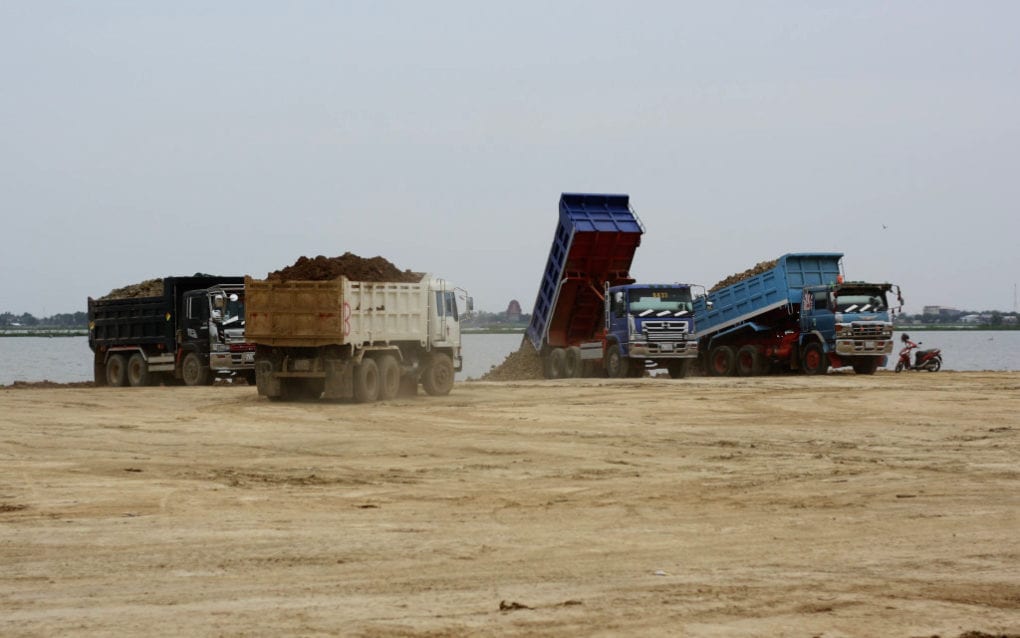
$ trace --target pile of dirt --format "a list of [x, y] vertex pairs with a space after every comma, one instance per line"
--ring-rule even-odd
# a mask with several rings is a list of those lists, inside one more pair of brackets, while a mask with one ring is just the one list
[[732, 275], [720, 281], [710, 288], [708, 292], [713, 292], [724, 287], [731, 285], [765, 272], [777, 266], [778, 260], [760, 262], [753, 267], [740, 273]]
[[161, 296], [164, 294], [163, 278], [151, 279], [134, 284], [114, 289], [99, 299], [104, 300]]
[[481, 377], [481, 381], [506, 381], [539, 380], [544, 378], [542, 363], [541, 357], [527, 337], [524, 337], [518, 350], [510, 354], [501, 364], [494, 366]]
[[326, 281], [344, 276], [354, 281], [389, 282], [406, 282], [411, 283], [420, 281], [424, 274], [407, 270], [402, 271], [383, 257], [364, 258], [347, 251], [343, 256], [328, 258], [321, 255], [311, 258], [302, 256], [292, 265], [270, 273], [266, 278], [275, 281], [292, 281], [296, 280], [317, 281]]

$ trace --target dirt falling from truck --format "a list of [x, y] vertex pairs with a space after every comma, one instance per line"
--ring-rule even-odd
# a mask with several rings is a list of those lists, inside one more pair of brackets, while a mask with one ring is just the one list
[[297, 280], [314, 281], [327, 281], [344, 276], [353, 281], [388, 282], [404, 282], [413, 283], [421, 280], [423, 273], [406, 270], [402, 271], [389, 261], [381, 256], [364, 258], [347, 251], [341, 256], [328, 258], [321, 255], [311, 258], [302, 256], [292, 265], [268, 274], [266, 279], [276, 281], [293, 281]]
[[724, 287], [734, 284], [772, 269], [777, 265], [778, 260], [760, 262], [753, 267], [740, 273], [732, 275], [720, 281], [710, 288], [708, 292], [713, 292]]
[[479, 379], [482, 381], [514, 381], [544, 379], [541, 357], [528, 339], [524, 337], [518, 350], [509, 354], [502, 363], [492, 368]]

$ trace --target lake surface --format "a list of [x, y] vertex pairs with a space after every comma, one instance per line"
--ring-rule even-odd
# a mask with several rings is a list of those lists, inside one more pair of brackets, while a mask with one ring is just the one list
[[[75, 382], [92, 381], [92, 356], [86, 337], [0, 337], [0, 385], [9, 385], [17, 380], [30, 382], [34, 381]], [[923, 347], [937, 347], [942, 349], [945, 370], [969, 371], [984, 370], [1020, 370], [1020, 331], [924, 331], [912, 333], [913, 340], [922, 342]], [[468, 334], [463, 336], [464, 370], [456, 376], [458, 380], [477, 379], [518, 349], [523, 338], [523, 334]], [[890, 356], [889, 369], [895, 365], [896, 353]], [[900, 333], [895, 334], [898, 350]]]

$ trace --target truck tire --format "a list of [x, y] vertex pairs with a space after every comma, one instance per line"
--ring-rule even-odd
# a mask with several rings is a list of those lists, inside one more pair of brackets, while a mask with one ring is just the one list
[[567, 378], [579, 378], [583, 376], [584, 367], [580, 347], [572, 346], [567, 348], [565, 352], [566, 356], [565, 358], [564, 375]]
[[852, 367], [856, 374], [873, 375], [876, 371], [879, 364], [879, 357], [867, 357], [862, 360], [853, 362]]
[[691, 359], [682, 359], [680, 360], [672, 361], [667, 364], [667, 369], [671, 378], [676, 379], [686, 378], [688, 376], [690, 368]]
[[114, 354], [107, 359], [106, 366], [106, 375], [107, 385], [113, 387], [123, 387], [126, 383], [127, 364], [124, 355], [118, 354]]
[[201, 358], [196, 352], [190, 352], [185, 355], [181, 368], [181, 376], [186, 386], [196, 386], [209, 385], [212, 381], [209, 368], [203, 363]]
[[136, 352], [128, 359], [127, 366], [127, 380], [130, 386], [135, 387], [142, 387], [152, 385], [152, 379], [148, 369], [147, 362], [142, 354]]
[[563, 348], [554, 348], [547, 353], [543, 361], [543, 370], [545, 378], [550, 379], [557, 379], [565, 377], [566, 365], [566, 353]]
[[826, 356], [820, 343], [813, 341], [804, 346], [801, 353], [801, 368], [803, 373], [807, 375], [818, 375], [826, 373], [828, 369], [828, 361]]
[[359, 403], [366, 403], [375, 401], [379, 395], [380, 380], [378, 366], [372, 358], [364, 357], [360, 364], [355, 367], [354, 372], [353, 387], [355, 401]]
[[736, 360], [735, 365], [737, 375], [743, 377], [761, 375], [761, 357], [758, 348], [752, 345], [744, 345], [736, 353]]
[[735, 353], [732, 347], [724, 345], [714, 346], [710, 351], [706, 367], [710, 376], [718, 376], [716, 377], [730, 376], [734, 373], [735, 365]]
[[629, 367], [630, 361], [622, 356], [618, 344], [609, 344], [608, 349], [605, 355], [604, 365], [608, 378], [626, 378], [629, 374]]
[[453, 387], [455, 371], [450, 357], [443, 353], [433, 354], [429, 364], [422, 374], [422, 384], [425, 390], [429, 395], [440, 396], [449, 394]]
[[400, 391], [401, 379], [401, 370], [396, 358], [392, 355], [388, 354], [384, 354], [378, 358], [377, 362], [379, 379], [379, 398], [382, 400], [391, 400], [397, 397]]

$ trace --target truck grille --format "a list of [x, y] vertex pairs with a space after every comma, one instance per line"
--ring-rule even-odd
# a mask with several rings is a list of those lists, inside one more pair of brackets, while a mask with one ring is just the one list
[[682, 341], [688, 332], [688, 324], [684, 321], [645, 321], [642, 325], [642, 330], [646, 339], [651, 342], [662, 341]]
[[888, 336], [888, 326], [884, 324], [857, 324], [853, 324], [852, 333], [853, 338], [880, 338]]

